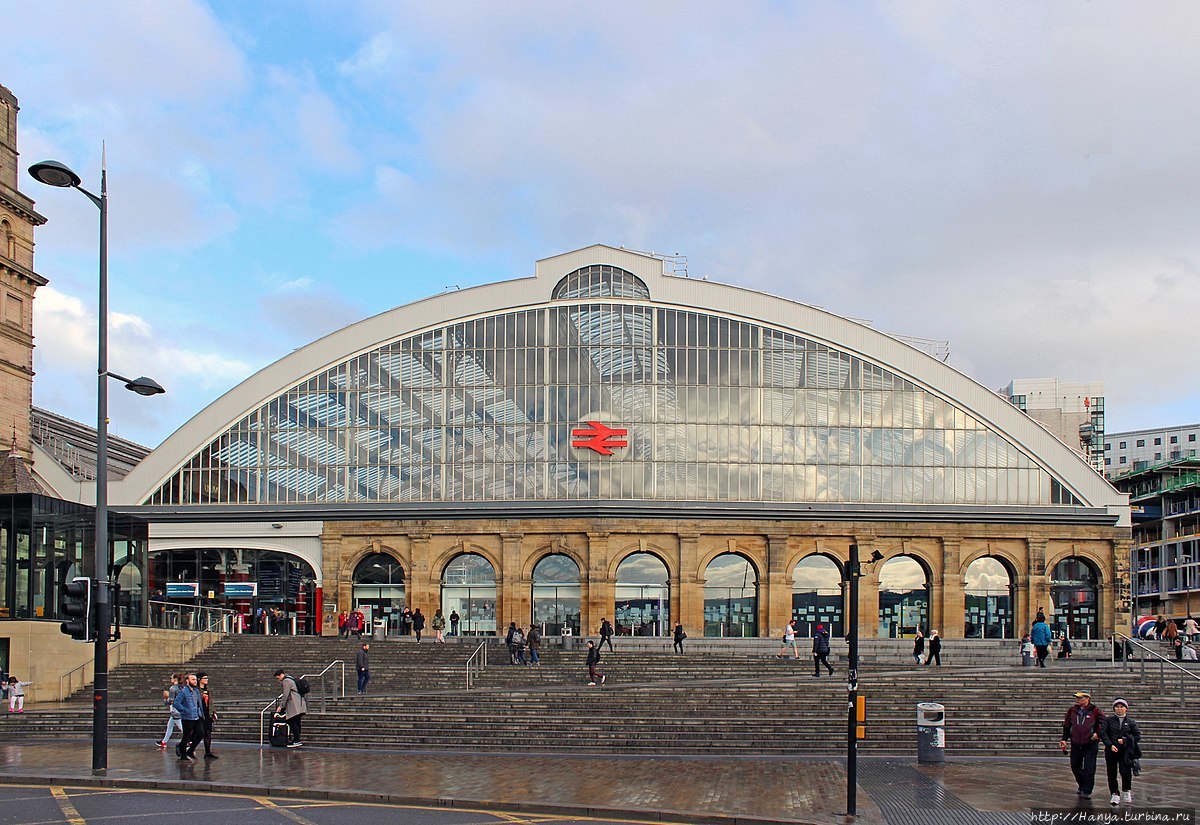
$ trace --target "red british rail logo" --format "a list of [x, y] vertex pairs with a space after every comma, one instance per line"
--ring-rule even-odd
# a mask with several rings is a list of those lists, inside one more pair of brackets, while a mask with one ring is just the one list
[[628, 430], [611, 428], [600, 422], [587, 421], [588, 428], [572, 429], [572, 447], [590, 449], [602, 455], [613, 455], [613, 448], [627, 447]]

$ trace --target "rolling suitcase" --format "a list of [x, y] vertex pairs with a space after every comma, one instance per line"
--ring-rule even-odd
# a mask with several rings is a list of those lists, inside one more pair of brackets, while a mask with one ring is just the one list
[[272, 716], [270, 729], [269, 742], [272, 747], [286, 748], [289, 741], [289, 729], [287, 723], [286, 714], [275, 712]]

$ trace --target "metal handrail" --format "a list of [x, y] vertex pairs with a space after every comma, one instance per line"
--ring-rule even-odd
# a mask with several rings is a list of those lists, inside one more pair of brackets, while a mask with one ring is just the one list
[[198, 653], [195, 649], [197, 640], [201, 639], [211, 634], [215, 634], [219, 637], [224, 634], [221, 630], [206, 629], [200, 631], [187, 639], [180, 644], [179, 663], [184, 664], [194, 657]]
[[[237, 613], [232, 609], [209, 606], [188, 605], [151, 598], [149, 602], [149, 620], [147, 626], [168, 629], [194, 630], [198, 629], [212, 631], [216, 625], [222, 632], [229, 632], [232, 617]], [[174, 616], [176, 627], [169, 627], [166, 619]], [[189, 618], [189, 627], [183, 627], [185, 615]]]
[[[1128, 653], [1131, 646], [1158, 660], [1159, 668], [1159, 693], [1166, 695], [1166, 665], [1172, 667], [1178, 672], [1180, 681], [1180, 698], [1181, 704], [1186, 704], [1187, 696], [1185, 676], [1191, 678], [1200, 684], [1200, 675], [1187, 668], [1180, 665], [1164, 656], [1137, 640], [1120, 633], [1112, 633], [1111, 661], [1115, 666], [1116, 662], [1117, 639], [1123, 640], [1123, 659], [1126, 670], [1131, 669], [1130, 657]], [[1139, 657], [1140, 667], [1139, 679], [1145, 680], [1145, 674], [1147, 657], [1143, 655]]]
[[[318, 678], [322, 679], [321, 713], [325, 712], [327, 693], [325, 689], [326, 682], [325, 675], [336, 666], [341, 666], [341, 690], [340, 697], [345, 699], [345, 660], [333, 660], [317, 674], [302, 674], [299, 678], [307, 679]], [[273, 708], [279, 707], [278, 703], [282, 698], [282, 692], [260, 710], [260, 748], [265, 745], [265, 715]]]
[[[79, 674], [79, 689], [88, 683], [87, 668], [94, 667], [94, 659], [90, 659], [73, 668], [60, 676], [59, 681], [58, 701], [66, 701], [73, 692], [77, 689], [74, 685], [76, 672]], [[127, 663], [127, 642], [121, 641], [108, 647], [110, 667], [116, 667]], [[114, 651], [116, 655], [114, 663]], [[94, 681], [94, 669], [92, 675]]]
[[474, 670], [477, 678], [487, 666], [488, 662], [488, 641], [482, 641], [468, 659], [465, 666], [466, 672], [466, 690], [470, 690], [472, 681], [472, 671]]

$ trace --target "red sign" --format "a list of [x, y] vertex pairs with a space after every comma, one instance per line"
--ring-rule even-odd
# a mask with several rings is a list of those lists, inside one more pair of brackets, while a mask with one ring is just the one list
[[628, 429], [613, 429], [599, 422], [588, 421], [588, 428], [573, 429], [571, 447], [591, 449], [602, 455], [613, 455], [613, 448], [620, 448], [629, 446], [627, 440]]

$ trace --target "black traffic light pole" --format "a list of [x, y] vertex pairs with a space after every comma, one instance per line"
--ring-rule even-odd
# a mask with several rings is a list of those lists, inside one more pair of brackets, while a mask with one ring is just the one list
[[846, 578], [848, 586], [849, 616], [847, 679], [848, 702], [847, 711], [846, 772], [847, 776], [847, 816], [856, 817], [857, 775], [857, 752], [856, 717], [858, 686], [859, 580], [862, 575], [857, 543], [851, 543], [849, 549], [849, 557], [846, 568]]

